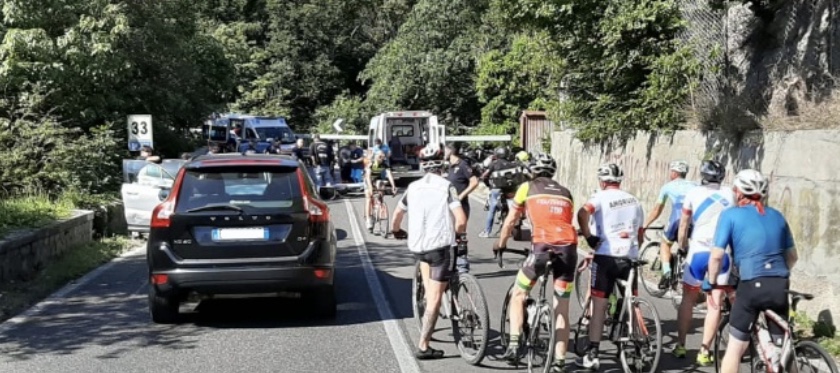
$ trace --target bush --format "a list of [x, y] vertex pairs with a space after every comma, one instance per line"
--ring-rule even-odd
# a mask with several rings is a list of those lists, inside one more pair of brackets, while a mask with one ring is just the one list
[[121, 181], [121, 160], [127, 156], [126, 150], [122, 148], [113, 131], [106, 126], [92, 128], [88, 133], [76, 128], [66, 128], [50, 119], [35, 121], [20, 119], [12, 121], [0, 119], [0, 191], [2, 196], [11, 197], [20, 195], [45, 194], [52, 198], [56, 198], [66, 191], [83, 191], [87, 194], [99, 194], [118, 191]]

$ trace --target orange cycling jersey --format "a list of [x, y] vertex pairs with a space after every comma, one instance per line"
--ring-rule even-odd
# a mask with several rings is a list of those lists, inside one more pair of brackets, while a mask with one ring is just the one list
[[527, 216], [531, 223], [532, 229], [532, 243], [540, 243], [559, 246], [564, 245], [577, 245], [577, 232], [573, 225], [573, 199], [570, 191], [552, 179], [541, 177], [523, 184], [518, 189], [513, 200], [518, 210], [525, 208]]

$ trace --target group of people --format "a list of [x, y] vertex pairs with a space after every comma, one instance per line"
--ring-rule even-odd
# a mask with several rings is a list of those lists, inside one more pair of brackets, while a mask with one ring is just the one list
[[[645, 230], [657, 219], [668, 199], [674, 204], [670, 227], [665, 232], [670, 245], [661, 253], [663, 263], [669, 263], [672, 246], [688, 249], [684, 279], [685, 295], [680, 309], [678, 342], [672, 352], [678, 357], [686, 356], [685, 341], [692, 317], [691, 311], [700, 291], [711, 293], [698, 362], [704, 365], [712, 362], [709, 350], [720, 316], [719, 307], [725, 292], [737, 285], [737, 298], [730, 315], [731, 336], [722, 365], [723, 372], [737, 372], [740, 359], [748, 346], [750, 328], [760, 311], [768, 309], [783, 315], [787, 314], [790, 270], [797, 261], [797, 254], [788, 224], [780, 212], [763, 204], [768, 190], [768, 180], [758, 171], [749, 169], [738, 172], [731, 188], [721, 186], [727, 170], [717, 161], [704, 161], [700, 166], [700, 184], [687, 182], [688, 164], [680, 160], [671, 164], [671, 182], [663, 187], [656, 205], [646, 221], [640, 200], [622, 187], [624, 173], [619, 165], [611, 163], [601, 165], [596, 172], [600, 188], [575, 212], [572, 192], [556, 180], [557, 162], [545, 153], [527, 160], [527, 171], [506, 173], [498, 159], [508, 160], [509, 153], [499, 150], [483, 175], [500, 180], [522, 180], [510, 175], [527, 174], [526, 180], [518, 184], [509, 199], [510, 209], [498, 239], [493, 244], [494, 252], [505, 249], [515, 223], [525, 214], [532, 228], [530, 254], [515, 278], [515, 290], [510, 302], [510, 337], [504, 359], [517, 362], [525, 310], [524, 300], [550, 259], [553, 281], [557, 343], [551, 369], [555, 372], [564, 371], [569, 333], [569, 300], [578, 267], [578, 227], [589, 248], [584, 256], [584, 265], [591, 266], [590, 294], [593, 300], [588, 349], [574, 364], [587, 369], [598, 369], [599, 351], [608, 300], [618, 279], [627, 280], [631, 269], [629, 259], [637, 259]], [[466, 197], [478, 181], [467, 165], [452, 161], [457, 152], [432, 145], [420, 152], [420, 166], [426, 173], [424, 177], [410, 184], [398, 204], [392, 224], [394, 238], [407, 238], [408, 248], [421, 263], [427, 305], [416, 356], [419, 360], [441, 358], [444, 353], [429, 346], [447, 281], [452, 274], [453, 246], [467, 243], [466, 227], [469, 209]], [[458, 175], [471, 181], [466, 188], [460, 188], [448, 175]], [[774, 341], [778, 341], [782, 331], [771, 328]], [[400, 228], [406, 215], [408, 219], [407, 233]], [[664, 276], [670, 276], [671, 268], [663, 266]], [[737, 268], [739, 278], [729, 278]]]

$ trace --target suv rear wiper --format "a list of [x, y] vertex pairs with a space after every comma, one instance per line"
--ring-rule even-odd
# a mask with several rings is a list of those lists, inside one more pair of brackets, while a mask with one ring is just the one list
[[201, 207], [190, 209], [186, 211], [188, 213], [217, 210], [232, 210], [237, 211], [241, 214], [243, 214], [244, 210], [237, 206], [229, 204], [212, 204], [214, 205], [209, 205]]

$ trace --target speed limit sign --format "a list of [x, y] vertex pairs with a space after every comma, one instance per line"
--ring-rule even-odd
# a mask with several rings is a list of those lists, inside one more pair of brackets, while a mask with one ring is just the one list
[[153, 147], [152, 115], [130, 115], [127, 117], [128, 133], [128, 146], [130, 151], [139, 151], [143, 145]]

